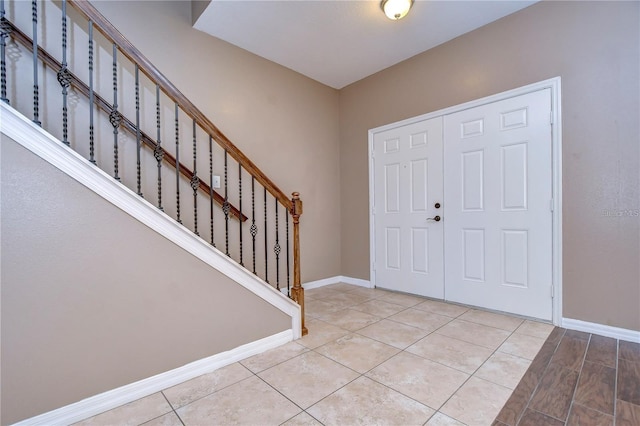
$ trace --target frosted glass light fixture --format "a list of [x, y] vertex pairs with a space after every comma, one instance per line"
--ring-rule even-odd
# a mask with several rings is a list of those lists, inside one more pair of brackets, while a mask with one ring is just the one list
[[381, 7], [385, 14], [388, 18], [394, 20], [398, 20], [402, 18], [407, 15], [409, 11], [413, 4], [414, 0], [381, 0]]

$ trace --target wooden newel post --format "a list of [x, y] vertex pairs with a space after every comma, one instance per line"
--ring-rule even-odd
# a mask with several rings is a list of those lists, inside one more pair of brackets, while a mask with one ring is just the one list
[[293, 261], [294, 265], [293, 278], [293, 285], [291, 293], [291, 298], [301, 306], [301, 320], [302, 336], [306, 335], [309, 332], [305, 326], [304, 291], [301, 285], [300, 252], [300, 247], [299, 218], [303, 211], [303, 204], [299, 197], [300, 194], [297, 192], [292, 193], [292, 209], [291, 213], [293, 218]]

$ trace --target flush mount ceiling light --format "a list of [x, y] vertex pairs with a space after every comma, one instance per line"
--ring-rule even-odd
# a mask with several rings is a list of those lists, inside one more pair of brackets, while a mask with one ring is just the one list
[[406, 16], [413, 4], [414, 0], [381, 0], [381, 7], [385, 14], [388, 18], [394, 20], [398, 20]]

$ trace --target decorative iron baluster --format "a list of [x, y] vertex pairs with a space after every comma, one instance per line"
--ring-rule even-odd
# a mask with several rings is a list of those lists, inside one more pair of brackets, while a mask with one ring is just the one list
[[160, 91], [159, 86], [160, 85], [156, 84], [156, 117], [157, 137], [156, 144], [154, 150], [154, 157], [157, 162], [157, 184], [158, 206], [158, 210], [164, 211], [162, 204], [162, 179], [161, 175], [162, 161], [164, 157], [164, 151], [161, 144], [161, 121], [160, 98]]
[[239, 228], [239, 262], [241, 266], [244, 266], [243, 259], [243, 223], [241, 218], [243, 217], [242, 212], [242, 164], [238, 163], [239, 188], [239, 216], [238, 220]]
[[116, 44], [114, 42], [112, 46], [113, 64], [113, 68], [112, 68], [114, 100], [112, 110], [109, 116], [109, 121], [113, 127], [114, 141], [114, 179], [120, 182], [119, 169], [119, 154], [118, 139], [119, 127], [121, 123], [122, 117], [118, 110], [117, 95], [118, 84], [117, 81], [117, 53], [118, 49]]
[[209, 176], [210, 190], [209, 194], [210, 212], [210, 229], [211, 243], [215, 248], [214, 235], [214, 210], [213, 202], [214, 198], [213, 171], [213, 147], [212, 138], [209, 134]]
[[141, 191], [141, 141], [140, 118], [140, 93], [139, 72], [139, 68], [138, 64], [135, 64], [135, 85], [136, 107], [136, 140], [137, 156], [136, 160], [137, 178], [137, 193], [140, 197], [144, 197]]
[[176, 219], [178, 223], [182, 223], [180, 215], [180, 173], [179, 150], [179, 114], [178, 105], [176, 101], [175, 106], [175, 133], [176, 155], [176, 195], [177, 215]]
[[38, 16], [37, 7], [37, 0], [32, 0], [32, 13], [33, 35], [32, 43], [33, 59], [33, 88], [34, 90], [33, 99], [34, 117], [33, 122], [39, 126], [41, 126], [41, 122], [39, 120], [39, 96], [38, 73], [38, 53], [37, 30], [37, 20]]
[[267, 191], [264, 187], [264, 241], [265, 263], [265, 281], [269, 284], [268, 273], [268, 249], [267, 214]]
[[256, 237], [258, 230], [255, 221], [255, 178], [256, 177], [252, 176], [251, 191], [252, 197], [251, 195], [252, 205], [252, 224], [250, 228], [250, 232], [252, 237], [252, 253], [253, 273], [256, 274]]
[[225, 194], [223, 206], [223, 210], [225, 217], [225, 245], [226, 255], [230, 257], [229, 248], [229, 220], [230, 204], [228, 201], [228, 164], [227, 166], [228, 158], [228, 154], [225, 148], [224, 157], [224, 179], [225, 183], [224, 192]]
[[276, 256], [276, 288], [280, 291], [279, 272], [279, 256], [281, 251], [281, 247], [279, 243], [279, 231], [278, 204], [278, 200], [274, 197], [275, 211], [275, 242], [273, 250]]
[[289, 234], [289, 215], [288, 210], [285, 215], [286, 219], [286, 258], [287, 280], [287, 295], [290, 296], [290, 257]]
[[197, 204], [197, 190], [200, 184], [200, 180], [197, 174], [197, 151], [196, 128], [196, 122], [194, 118], [193, 123], [193, 172], [190, 184], [193, 191], [194, 203], [194, 233], [199, 236], [198, 227]]
[[10, 33], [11, 29], [5, 17], [5, 9], [4, 0], [0, 0], [0, 71], [0, 100], [8, 104], [9, 104], [9, 100], [7, 97], [6, 60], [6, 40]]
[[90, 156], [89, 161], [94, 164], [96, 164], [95, 156], [94, 139], [94, 98], [93, 77], [94, 71], [93, 56], [94, 52], [93, 37], [93, 22], [89, 20], [88, 32], [89, 42], [89, 152]]
[[63, 103], [62, 111], [63, 125], [63, 137], [62, 142], [68, 146], [70, 145], [68, 138], [68, 113], [67, 102], [68, 90], [71, 80], [71, 76], [67, 66], [67, 28], [66, 5], [66, 0], [62, 0], [62, 59], [61, 68], [57, 74], [57, 78], [62, 87]]

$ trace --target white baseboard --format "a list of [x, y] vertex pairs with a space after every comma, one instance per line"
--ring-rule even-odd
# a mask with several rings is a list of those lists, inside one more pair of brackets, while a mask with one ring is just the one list
[[561, 326], [568, 329], [586, 332], [632, 342], [640, 343], [640, 331], [637, 331], [600, 324], [573, 319], [566, 318], [562, 318], [562, 322]]
[[319, 280], [307, 282], [302, 285], [305, 290], [308, 290], [333, 284], [342, 283], [354, 285], [368, 288], [372, 288], [370, 281], [361, 279], [348, 277], [344, 276], [335, 276]]
[[71, 424], [88, 418], [155, 393], [170, 387], [210, 372], [289, 342], [293, 340], [293, 333], [291, 329], [238, 347], [234, 349], [205, 358], [143, 380], [123, 386], [37, 416], [15, 423], [14, 426], [66, 424]]

